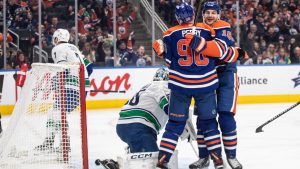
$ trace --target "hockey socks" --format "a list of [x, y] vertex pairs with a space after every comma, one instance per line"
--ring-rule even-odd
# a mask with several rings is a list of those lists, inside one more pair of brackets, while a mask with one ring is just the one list
[[221, 111], [220, 113], [219, 111], [219, 119], [218, 119], [222, 133], [222, 138], [225, 150], [225, 152], [227, 156], [227, 158], [235, 158], [236, 156], [237, 138], [236, 126], [236, 122], [235, 120], [232, 112], [226, 112]]
[[[174, 134], [167, 132], [165, 132], [161, 140], [160, 147], [159, 156], [163, 157], [163, 161], [165, 162], [169, 162], [170, 159], [176, 148], [178, 141], [178, 136]], [[165, 155], [165, 157], [162, 156]]]

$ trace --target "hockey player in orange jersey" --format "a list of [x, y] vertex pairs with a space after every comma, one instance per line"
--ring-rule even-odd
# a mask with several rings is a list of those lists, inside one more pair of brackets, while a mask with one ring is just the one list
[[[238, 82], [237, 73], [236, 62], [230, 63], [226, 63], [220, 60], [216, 62], [218, 78], [219, 78], [219, 86], [217, 89], [217, 103], [218, 121], [222, 134], [222, 140], [226, 155], [228, 163], [232, 169], [242, 169], [241, 163], [237, 160], [236, 155], [237, 139], [236, 122], [234, 117], [236, 110], [236, 106], [238, 91]], [[231, 29], [230, 24], [224, 21], [220, 20], [220, 7], [218, 3], [214, 2], [205, 2], [202, 13], [203, 15], [203, 22], [209, 25], [215, 30], [216, 34], [215, 39], [221, 40], [227, 46], [234, 46], [234, 40], [231, 34], [232, 33]], [[222, 157], [217, 154], [212, 155], [209, 149], [215, 144], [206, 144], [213, 141], [208, 134], [208, 137], [204, 131], [198, 130], [197, 136], [197, 140], [199, 151], [199, 160], [190, 165], [190, 169], [197, 169], [206, 168], [209, 164], [209, 154], [214, 161], [215, 158], [220, 159], [220, 163], [216, 164], [215, 162], [215, 167], [219, 168], [223, 167], [222, 161]], [[238, 48], [239, 52], [244, 52], [239, 49]], [[197, 105], [194, 110], [197, 111]], [[203, 23], [199, 23], [196, 25], [200, 25]]]
[[[201, 131], [207, 131], [220, 141], [218, 127], [216, 119], [216, 109], [215, 90], [218, 86], [218, 80], [215, 68], [215, 59], [203, 55], [207, 45], [212, 45], [205, 41], [208, 40], [212, 40], [214, 35], [214, 31], [204, 24], [200, 27], [193, 26], [194, 14], [193, 7], [183, 2], [181, 5], [176, 6], [176, 17], [179, 25], [173, 27], [164, 32], [163, 43], [160, 40], [153, 43], [154, 50], [165, 58], [166, 63], [170, 70], [168, 86], [171, 90], [169, 113], [169, 120], [168, 122], [160, 144], [159, 160], [157, 166], [164, 169], [168, 168], [167, 164], [175, 149], [177, 144], [178, 138], [181, 135], [189, 115], [188, 114], [188, 110], [192, 96], [195, 100], [195, 106], [200, 107], [196, 113], [200, 122], [197, 128]], [[215, 40], [215, 50], [224, 61], [233, 61], [239, 56], [239, 52], [234, 48], [228, 49], [226, 45], [221, 41]], [[221, 152], [221, 146], [211, 147], [210, 152]], [[209, 55], [214, 56], [214, 54]]]

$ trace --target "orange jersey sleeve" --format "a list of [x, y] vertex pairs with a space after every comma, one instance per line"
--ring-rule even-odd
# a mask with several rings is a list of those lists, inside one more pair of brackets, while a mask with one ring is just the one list
[[220, 60], [231, 63], [236, 61], [239, 55], [239, 54], [236, 47], [227, 47], [227, 45], [223, 42], [216, 39], [217, 40], [207, 41], [207, 45], [206, 47], [201, 53], [206, 56], [219, 58]]
[[226, 45], [220, 41], [216, 40], [210, 40], [212, 41], [207, 41], [207, 43], [206, 47], [201, 53], [206, 56], [212, 57], [216, 57], [218, 58], [222, 57], [227, 50], [228, 49]]

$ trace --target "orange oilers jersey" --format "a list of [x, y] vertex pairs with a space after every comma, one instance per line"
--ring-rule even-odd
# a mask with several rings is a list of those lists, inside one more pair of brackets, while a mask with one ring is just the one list
[[[238, 56], [238, 50], [231, 46], [235, 45], [234, 44], [234, 41], [231, 35], [231, 29], [229, 23], [226, 22], [221, 20], [219, 20], [212, 25], [215, 33], [215, 39], [211, 41], [207, 41], [207, 45], [206, 49], [201, 52], [203, 55], [211, 57], [217, 57], [223, 62], [227, 62], [232, 63], [230, 62], [235, 62]], [[201, 27], [202, 25], [209, 26], [203, 23], [199, 23], [195, 26], [199, 26]], [[225, 29], [227, 33], [224, 33]], [[223, 32], [222, 34], [219, 33]]]
[[215, 67], [215, 58], [206, 57], [201, 54], [196, 52], [187, 46], [185, 36], [186, 33], [193, 33], [206, 39], [207, 40], [212, 40], [213, 38], [211, 32], [214, 36], [214, 31], [208, 26], [198, 26], [196, 27], [191, 24], [184, 24], [182, 25], [178, 25], [171, 28], [164, 32], [163, 40], [165, 47], [165, 59], [166, 63], [170, 70], [169, 75], [169, 87], [171, 90], [187, 94], [195, 94], [199, 93], [208, 92], [214, 90], [218, 87], [218, 80]]
[[219, 20], [214, 23], [213, 23], [211, 27], [215, 30], [216, 33], [215, 40], [218, 40], [224, 42], [226, 46], [227, 45], [229, 49], [225, 55], [221, 59], [216, 62], [218, 72], [221, 71], [230, 70], [234, 70], [232, 71], [236, 72], [236, 62], [230, 63], [224, 63], [226, 62], [230, 62], [231, 58], [233, 58], [232, 61], [238, 57], [238, 52], [235, 47], [234, 49], [233, 47], [235, 42], [232, 36], [232, 32], [231, 27], [229, 23], [222, 20]]

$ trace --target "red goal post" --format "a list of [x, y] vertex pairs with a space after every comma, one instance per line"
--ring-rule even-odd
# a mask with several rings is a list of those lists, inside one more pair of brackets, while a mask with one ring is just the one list
[[77, 64], [50, 64], [34, 63], [31, 70], [28, 72], [26, 80], [21, 92], [20, 97], [15, 105], [13, 113], [10, 118], [9, 123], [0, 141], [0, 169], [11, 169], [28, 168], [32, 169], [39, 168], [63, 168], [88, 169], [88, 154], [87, 131], [84, 71], [84, 66]]

